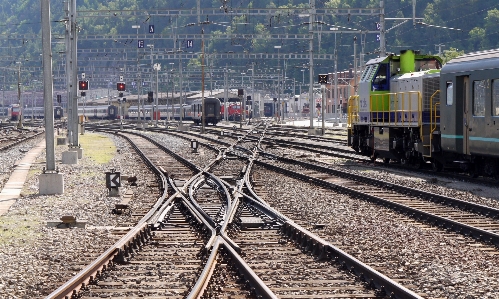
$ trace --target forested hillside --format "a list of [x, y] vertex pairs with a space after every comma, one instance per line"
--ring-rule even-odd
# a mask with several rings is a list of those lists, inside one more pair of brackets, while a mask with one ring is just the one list
[[[209, 7], [224, 14], [214, 15], [203, 15], [199, 18], [206, 25], [200, 25], [196, 16], [178, 16], [164, 10], [196, 9], [196, 0], [171, 1], [167, 0], [121, 0], [117, 1], [77, 0], [77, 10], [87, 17], [77, 19], [80, 27], [78, 49], [117, 48], [134, 55], [137, 47], [133, 38], [124, 40], [114, 37], [121, 35], [147, 34], [148, 25], [155, 25], [155, 34], [163, 34], [165, 39], [154, 40], [154, 47], [163, 51], [178, 49], [200, 53], [200, 41], [195, 39], [193, 48], [185, 49], [186, 41], [179, 36], [204, 32], [206, 36], [206, 53], [275, 53], [278, 45], [280, 53], [309, 53], [309, 43], [307, 39], [287, 39], [284, 34], [309, 34], [308, 2], [297, 0], [276, 0], [231, 1], [223, 0], [201, 1], [201, 8]], [[403, 19], [413, 17], [413, 0], [385, 0], [386, 36], [386, 48], [389, 53], [409, 48], [435, 54], [442, 50], [442, 55], [448, 58], [460, 53], [489, 49], [499, 47], [499, 0], [417, 0], [416, 5], [416, 21]], [[355, 36], [357, 53], [365, 52], [364, 61], [378, 55], [379, 45], [375, 33], [366, 33], [376, 30], [376, 24], [380, 19], [378, 14], [358, 16], [353, 9], [351, 14], [330, 15], [318, 14], [313, 22], [314, 38], [313, 53], [338, 54], [338, 70], [347, 69], [353, 61], [354, 41]], [[40, 66], [41, 41], [40, 0], [2, 0], [0, 4], [0, 21], [3, 45], [0, 49], [3, 66], [9, 66], [21, 60], [27, 66]], [[54, 61], [62, 59], [57, 53], [64, 51], [64, 44], [56, 39], [64, 35], [64, 6], [62, 1], [51, 1]], [[360, 8], [380, 8], [380, 0], [316, 0], [316, 9], [333, 8], [349, 9]], [[301, 78], [300, 70], [308, 61], [287, 61], [288, 76]], [[314, 63], [317, 72], [332, 72], [332, 62], [322, 60]], [[276, 65], [276, 61], [230, 61], [235, 64], [247, 64], [254, 63], [261, 67], [271, 67]], [[105, 16], [88, 18], [88, 11], [110, 12]], [[210, 63], [221, 68], [228, 62], [214, 59]], [[89, 38], [94, 35], [108, 35], [109, 39], [105, 40]], [[146, 11], [133, 16], [125, 12], [131, 10]], [[192, 66], [200, 65], [199, 59], [193, 59], [188, 63]], [[141, 25], [140, 31], [133, 30], [132, 25]], [[266, 8], [278, 8], [276, 10], [260, 13]], [[178, 36], [174, 42], [173, 35]]]

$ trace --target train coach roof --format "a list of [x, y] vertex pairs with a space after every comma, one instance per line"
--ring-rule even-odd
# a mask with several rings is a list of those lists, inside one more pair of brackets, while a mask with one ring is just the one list
[[455, 58], [446, 63], [442, 68], [441, 72], [442, 74], [449, 73], [478, 70], [485, 69], [492, 69], [499, 68], [499, 49], [492, 50], [476, 52], [469, 53]]

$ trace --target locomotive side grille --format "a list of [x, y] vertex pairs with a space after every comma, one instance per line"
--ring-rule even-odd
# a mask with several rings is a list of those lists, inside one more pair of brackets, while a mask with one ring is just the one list
[[[430, 101], [431, 97], [435, 92], [435, 91], [439, 89], [439, 77], [433, 77], [429, 78], [423, 78], [423, 88], [422, 99], [423, 111], [430, 111]], [[440, 93], [438, 93], [433, 99], [433, 104], [435, 108], [435, 103], [439, 102], [440, 101], [439, 97]], [[437, 110], [439, 110], [439, 106], [437, 106]]]

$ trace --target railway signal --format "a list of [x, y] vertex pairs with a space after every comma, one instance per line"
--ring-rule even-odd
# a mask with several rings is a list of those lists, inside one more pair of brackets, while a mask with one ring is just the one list
[[153, 96], [153, 92], [151, 90], [150, 92], [149, 90], [148, 95], [147, 101], [150, 103], [152, 103], [154, 100]]
[[117, 85], [117, 91], [125, 91], [126, 87], [126, 84], [123, 82], [118, 82]]
[[79, 90], [88, 90], [89, 82], [88, 80], [80, 80], [79, 83]]
[[319, 74], [318, 77], [318, 83], [321, 84], [327, 84], [328, 79], [328, 75], [326, 74]]
[[62, 100], [62, 96], [61, 95], [57, 95], [56, 97], [57, 101], [57, 103], [61, 104]]

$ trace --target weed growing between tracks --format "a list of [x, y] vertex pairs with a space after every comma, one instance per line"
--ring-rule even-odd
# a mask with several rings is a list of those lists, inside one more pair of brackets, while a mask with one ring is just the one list
[[6, 244], [16, 245], [30, 243], [36, 239], [40, 235], [31, 227], [37, 227], [39, 220], [34, 218], [31, 216], [27, 217], [20, 222], [18, 215], [10, 215], [1, 217], [0, 218], [0, 245], [8, 245]]
[[105, 164], [111, 161], [117, 151], [114, 142], [108, 137], [100, 134], [94, 133], [84, 133], [86, 134], [79, 137], [80, 144], [83, 149], [83, 155], [87, 156], [96, 162], [100, 164]]

